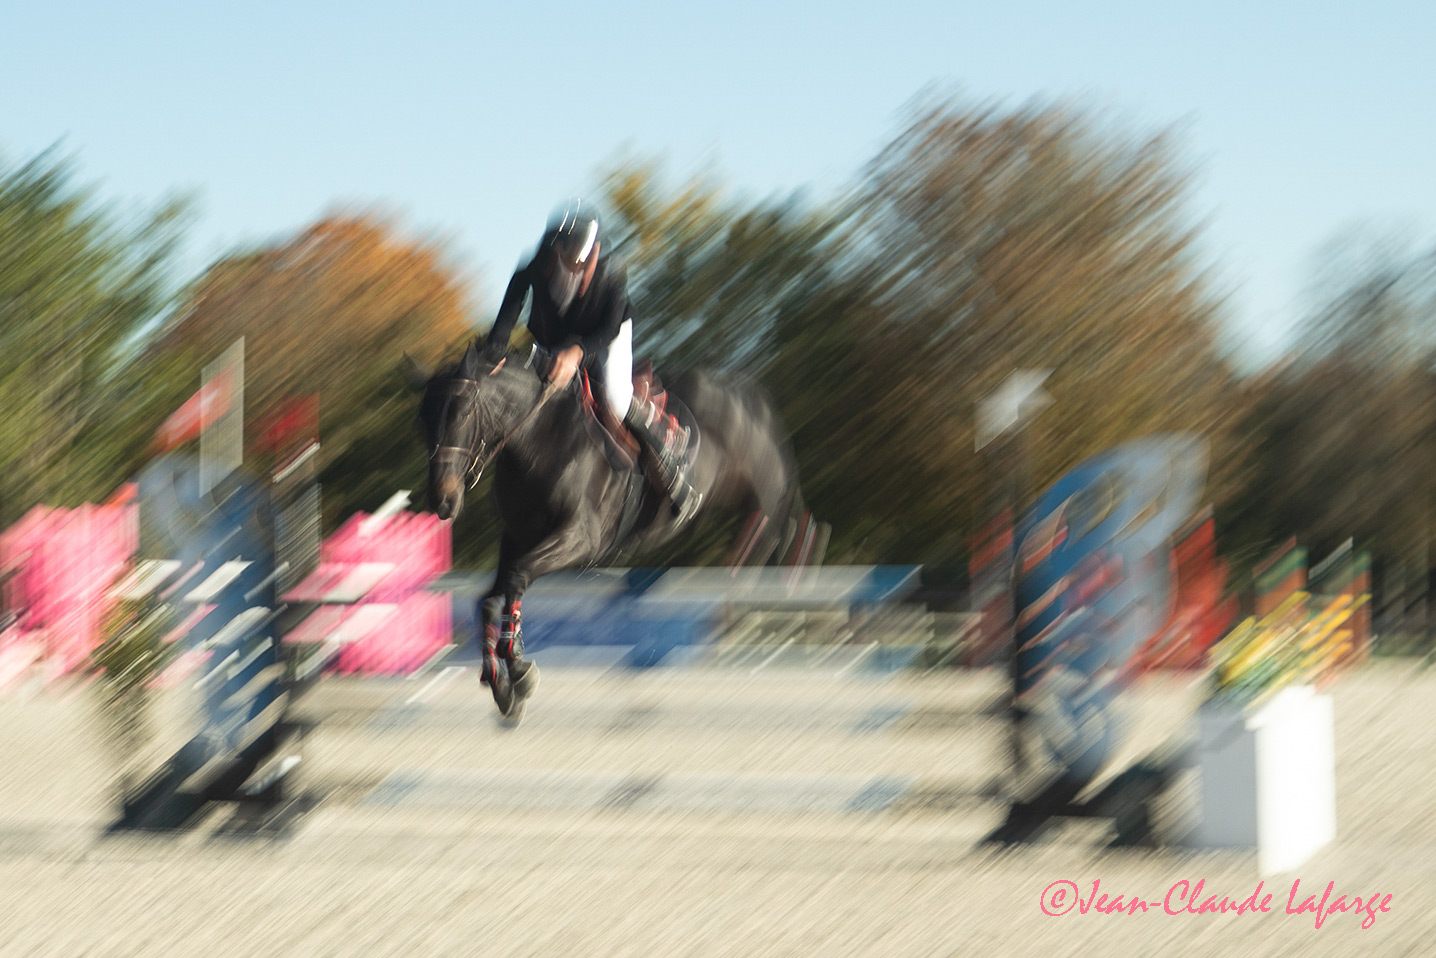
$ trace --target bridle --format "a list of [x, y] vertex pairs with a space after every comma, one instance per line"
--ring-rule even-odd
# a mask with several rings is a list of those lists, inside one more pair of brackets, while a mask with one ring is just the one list
[[[429, 456], [430, 463], [451, 464], [460, 464], [467, 460], [468, 464], [463, 473], [465, 482], [470, 489], [477, 485], [487, 467], [504, 447], [539, 411], [559, 388], [550, 381], [534, 406], [489, 450], [486, 442], [480, 435], [476, 448], [453, 445], [436, 445]], [[454, 377], [447, 380], [454, 388], [446, 398], [438, 420], [441, 425], [447, 418], [450, 404], [462, 393], [472, 390], [474, 398], [460, 425], [466, 425], [469, 418], [476, 414], [479, 380], [461, 377]], [[488, 375], [493, 376], [503, 365], [502, 360]]]
[[[467, 460], [468, 464], [463, 473], [466, 482], [470, 487], [478, 481], [478, 475], [474, 474], [477, 466], [480, 473], [479, 461], [483, 454], [485, 443], [480, 437], [477, 451], [470, 447], [436, 444], [431, 451], [429, 458], [430, 463], [449, 464], [461, 464]], [[441, 430], [447, 420], [450, 406], [466, 389], [472, 388], [476, 400], [479, 383], [473, 379], [453, 377], [445, 383], [449, 388], [444, 404], [439, 413], [438, 422]], [[462, 422], [458, 426], [467, 425], [467, 420], [476, 414], [477, 401], [469, 406]]]

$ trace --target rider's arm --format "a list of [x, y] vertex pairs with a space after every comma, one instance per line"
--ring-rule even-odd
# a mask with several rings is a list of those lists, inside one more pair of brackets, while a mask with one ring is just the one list
[[532, 284], [531, 266], [527, 266], [514, 273], [509, 283], [494, 322], [487, 337], [486, 346], [492, 348], [506, 348], [512, 331]]

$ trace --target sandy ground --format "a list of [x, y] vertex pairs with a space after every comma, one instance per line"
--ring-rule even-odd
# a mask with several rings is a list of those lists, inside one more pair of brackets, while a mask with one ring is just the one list
[[[662, 669], [639, 673], [550, 668], [522, 727], [503, 729], [473, 673], [438, 670], [417, 680], [328, 680], [303, 706], [320, 726], [305, 739], [298, 782], [306, 800], [280, 834], [251, 827], [225, 805], [179, 835], [110, 837], [109, 768], [89, 691], [12, 689], [0, 697], [0, 955], [821, 955], [1375, 955], [1436, 955], [1436, 724], [1427, 720], [1436, 692], [1436, 673], [1389, 662], [1369, 666], [1336, 685], [1339, 839], [1296, 872], [1265, 879], [1269, 913], [1168, 916], [1161, 901], [1176, 882], [1205, 880], [1204, 893], [1246, 898], [1259, 882], [1255, 852], [1106, 851], [1100, 823], [1066, 824], [1040, 845], [998, 855], [977, 846], [1002, 815], [982, 790], [1002, 770], [1001, 726], [981, 715], [1002, 681], [992, 673], [865, 674], [858, 670]], [[1199, 692], [1181, 680], [1146, 682], [1134, 699], [1133, 755], [1187, 729]], [[1043, 914], [1044, 889], [1072, 881], [1085, 899], [1098, 879], [1102, 891], [1154, 903], [1137, 914]], [[1286, 915], [1288, 892], [1298, 879], [1297, 903], [1309, 895], [1393, 895], [1370, 929], [1351, 913]], [[1167, 824], [1177, 830], [1190, 809], [1174, 800]]]

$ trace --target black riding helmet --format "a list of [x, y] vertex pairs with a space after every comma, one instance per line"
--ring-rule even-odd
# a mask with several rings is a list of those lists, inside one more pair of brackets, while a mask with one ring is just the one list
[[574, 200], [564, 209], [551, 218], [540, 247], [540, 256], [547, 259], [546, 268], [549, 293], [561, 316], [566, 311], [576, 296], [585, 271], [590, 264], [598, 242], [599, 223], [596, 217], [580, 200]]

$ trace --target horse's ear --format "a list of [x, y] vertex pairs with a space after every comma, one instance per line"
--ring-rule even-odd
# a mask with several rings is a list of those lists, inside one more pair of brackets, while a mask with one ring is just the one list
[[462, 378], [475, 379], [481, 366], [481, 359], [479, 351], [479, 343], [477, 337], [470, 343], [459, 364], [457, 372]]
[[403, 355], [403, 360], [401, 364], [401, 369], [409, 386], [416, 391], [422, 391], [432, 377], [432, 370], [428, 369], [409, 356], [406, 351]]

